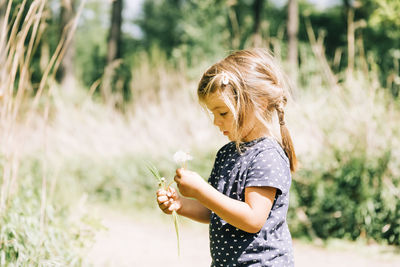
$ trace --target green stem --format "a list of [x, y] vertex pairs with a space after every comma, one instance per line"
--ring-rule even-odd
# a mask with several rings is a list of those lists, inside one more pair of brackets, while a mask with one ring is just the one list
[[179, 231], [178, 216], [176, 211], [175, 210], [172, 212], [174, 223], [177, 239], [177, 245], [178, 253], [178, 257], [180, 257], [180, 244]]

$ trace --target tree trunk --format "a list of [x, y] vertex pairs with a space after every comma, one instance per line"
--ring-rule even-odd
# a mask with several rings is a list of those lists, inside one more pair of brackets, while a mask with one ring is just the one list
[[0, 21], [4, 19], [4, 17], [6, 10], [7, 4], [6, 6], [7, 2], [4, 0], [0, 0]]
[[111, 25], [108, 39], [107, 58], [107, 65], [111, 64], [114, 60], [120, 58], [121, 56], [121, 34], [122, 16], [122, 12], [123, 0], [113, 0], [112, 7]]
[[[63, 89], [67, 91], [74, 91], [76, 86], [74, 70], [74, 59], [75, 55], [74, 38], [73, 36], [71, 40], [66, 48], [65, 53], [62, 59], [58, 73], [59, 82], [60, 82]], [[68, 32], [72, 30], [71, 23], [74, 18], [76, 14], [75, 5], [75, 0], [62, 0], [60, 16], [60, 29], [61, 35], [64, 30]]]
[[288, 20], [287, 24], [288, 40], [288, 60], [290, 68], [290, 74], [294, 84], [297, 85], [298, 73], [298, 37], [299, 19], [298, 4], [297, 0], [289, 0], [288, 5]]
[[111, 21], [108, 38], [106, 64], [103, 75], [102, 82], [100, 89], [103, 100], [111, 105], [115, 105], [115, 99], [113, 99], [112, 90], [113, 85], [119, 74], [115, 72], [117, 67], [120, 65], [121, 61], [117, 59], [121, 58], [121, 36], [122, 16], [122, 12], [123, 0], [113, 0], [112, 2]]
[[348, 52], [348, 62], [347, 73], [349, 79], [350, 77], [351, 79], [354, 68], [355, 47], [355, 33], [354, 14], [354, 10], [352, 7], [348, 8], [347, 21], [347, 32]]
[[228, 13], [230, 22], [232, 26], [231, 39], [231, 44], [233, 49], [239, 49], [240, 45], [240, 38], [241, 40], [239, 23], [235, 9], [236, 8], [232, 5], [231, 5], [229, 6], [228, 7]]
[[253, 31], [253, 44], [256, 48], [257, 47], [261, 46], [262, 40], [260, 30], [261, 26], [262, 16], [261, 18], [264, 2], [264, 0], [254, 0], [253, 7], [254, 20]]

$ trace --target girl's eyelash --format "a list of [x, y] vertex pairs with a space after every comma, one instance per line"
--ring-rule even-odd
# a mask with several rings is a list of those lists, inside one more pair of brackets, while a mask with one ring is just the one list
[[229, 112], [224, 112], [219, 114], [222, 116], [224, 116]]

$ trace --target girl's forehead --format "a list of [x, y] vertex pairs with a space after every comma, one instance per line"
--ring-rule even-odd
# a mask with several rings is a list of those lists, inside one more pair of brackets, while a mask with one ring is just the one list
[[208, 109], [212, 111], [217, 109], [220, 108], [226, 108], [227, 106], [224, 101], [224, 99], [220, 92], [217, 91], [210, 94], [205, 98], [204, 102]]

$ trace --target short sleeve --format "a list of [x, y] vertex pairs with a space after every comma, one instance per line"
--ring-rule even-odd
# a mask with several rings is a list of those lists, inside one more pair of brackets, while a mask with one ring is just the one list
[[215, 187], [215, 179], [218, 167], [218, 152], [215, 158], [214, 163], [214, 164], [209, 177], [207, 181], [208, 183], [214, 187]]
[[250, 163], [246, 174], [246, 178], [245, 187], [264, 187], [264, 186], [277, 188], [280, 192], [280, 194], [286, 194], [289, 190], [291, 181], [290, 172], [290, 168], [287, 162], [276, 149], [272, 148], [270, 149], [264, 150], [257, 154]]

